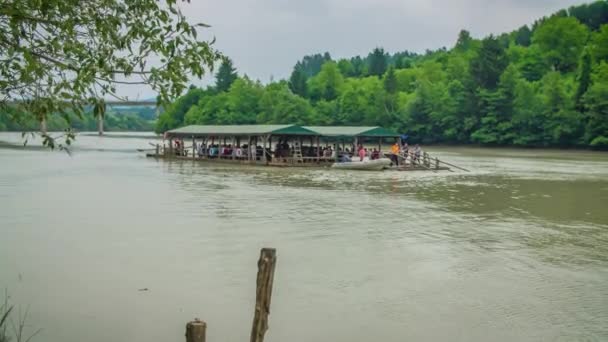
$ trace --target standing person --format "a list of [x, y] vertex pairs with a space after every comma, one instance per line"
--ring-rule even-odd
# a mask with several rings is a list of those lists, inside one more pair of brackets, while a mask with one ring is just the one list
[[392, 159], [394, 164], [397, 166], [399, 165], [399, 158], [400, 148], [399, 143], [397, 140], [391, 148], [391, 159]]
[[416, 144], [414, 148], [414, 155], [416, 160], [419, 160], [421, 153], [421, 149], [419, 145], [420, 144]]
[[367, 154], [365, 150], [361, 145], [358, 152], [359, 158], [360, 156], [360, 161], [362, 162], [366, 156], [366, 154]]
[[179, 140], [176, 140], [175, 143], [175, 152], [177, 156], [180, 156], [182, 152], [181, 151], [181, 144]]
[[199, 147], [198, 149], [198, 153], [199, 157], [203, 157], [205, 153], [205, 143], [202, 142]]

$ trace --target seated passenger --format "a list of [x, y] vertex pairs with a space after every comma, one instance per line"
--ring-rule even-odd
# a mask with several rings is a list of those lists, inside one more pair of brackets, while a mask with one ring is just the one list
[[376, 149], [374, 148], [371, 155], [371, 159], [374, 160], [379, 159], [380, 157], [380, 152]]
[[338, 161], [342, 163], [343, 162], [350, 162], [353, 160], [346, 154], [340, 154]]

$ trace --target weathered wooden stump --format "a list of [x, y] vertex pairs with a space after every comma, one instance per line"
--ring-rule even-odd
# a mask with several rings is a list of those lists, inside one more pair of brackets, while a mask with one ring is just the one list
[[206, 342], [206, 323], [202, 321], [195, 317], [194, 321], [187, 323], [186, 328], [186, 342]]
[[276, 262], [276, 250], [272, 248], [263, 248], [261, 251], [260, 258], [258, 262], [258, 271], [256, 285], [256, 300], [253, 324], [250, 341], [253, 342], [263, 342], [265, 333], [268, 329], [268, 318], [270, 306], [274, 273]]

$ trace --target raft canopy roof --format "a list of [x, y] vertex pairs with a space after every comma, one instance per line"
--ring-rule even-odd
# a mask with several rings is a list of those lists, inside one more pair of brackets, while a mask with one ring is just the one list
[[303, 135], [312, 136], [317, 135], [317, 133], [296, 125], [191, 125], [167, 131], [167, 136], [172, 137], [225, 136], [247, 136], [270, 135]]
[[309, 126], [287, 125], [192, 125], [170, 130], [166, 132], [167, 137], [197, 137], [230, 136], [249, 136], [272, 135], [290, 135], [311, 136], [332, 137], [336, 138], [351, 137], [398, 137], [399, 135], [389, 130], [379, 126]]
[[332, 137], [398, 137], [398, 134], [380, 126], [303, 126], [307, 129], [316, 132], [321, 136]]

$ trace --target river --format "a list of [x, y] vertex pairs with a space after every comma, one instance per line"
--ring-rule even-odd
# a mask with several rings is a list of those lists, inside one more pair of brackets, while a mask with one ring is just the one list
[[[29, 306], [28, 329], [43, 328], [33, 342], [183, 341], [184, 324], [196, 316], [208, 322], [208, 341], [247, 341], [254, 310], [256, 263], [261, 247], [276, 247], [278, 256], [267, 341], [513, 341], [608, 341], [608, 154], [600, 152], [436, 147], [428, 151], [471, 172], [368, 172], [223, 166], [187, 161], [183, 162], [148, 159], [135, 149], [149, 147], [146, 135], [111, 137], [79, 136], [70, 154], [32, 148], [0, 148], [0, 284], [23, 312]], [[20, 142], [20, 134], [1, 133], [0, 141]]]

